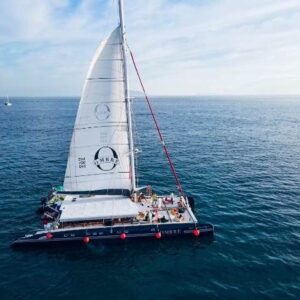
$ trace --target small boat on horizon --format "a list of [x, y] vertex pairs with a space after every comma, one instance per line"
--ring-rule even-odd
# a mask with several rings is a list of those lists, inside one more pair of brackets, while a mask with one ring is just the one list
[[12, 103], [10, 101], [8, 96], [7, 95], [6, 101], [4, 103], [5, 106], [12, 106]]
[[[181, 185], [149, 99], [147, 95], [133, 55], [127, 45], [124, 25], [123, 6], [123, 0], [118, 0], [118, 6], [120, 23], [112, 32], [110, 36], [100, 44], [91, 63], [80, 100], [73, 132], [63, 186], [53, 188], [46, 198], [41, 199], [41, 206], [39, 210], [44, 228], [24, 236], [14, 241], [12, 246], [37, 245], [76, 242], [87, 244], [97, 240], [126, 240], [146, 238], [159, 239], [166, 237], [191, 236], [212, 236], [214, 232], [213, 224], [199, 223], [193, 212], [194, 201], [192, 197], [188, 197]], [[129, 92], [127, 69], [127, 57], [131, 59], [156, 128], [164, 152], [175, 180], [178, 194], [170, 193], [158, 196], [153, 190], [152, 186], [137, 187], [135, 163], [138, 152], [134, 144], [131, 103]]]

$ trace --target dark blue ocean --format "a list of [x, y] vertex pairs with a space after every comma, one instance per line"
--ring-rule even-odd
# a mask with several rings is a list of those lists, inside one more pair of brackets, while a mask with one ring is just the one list
[[[194, 97], [154, 98], [153, 104], [173, 160], [184, 189], [189, 194], [193, 195], [196, 201], [196, 214], [200, 221], [215, 224], [215, 235], [213, 240], [196, 239], [192, 237], [187, 239], [180, 238], [132, 242], [128, 241], [115, 245], [91, 244], [80, 247], [58, 247], [47, 249], [17, 251], [10, 249], [10, 244], [14, 239], [39, 227], [41, 222], [35, 212], [39, 205], [39, 198], [47, 194], [52, 185], [62, 185], [70, 140], [79, 99], [53, 98], [12, 98], [13, 107], [0, 106], [0, 299], [194, 299], [273, 299], [300, 299], [300, 98], [288, 96], [276, 97]], [[175, 185], [161, 148], [145, 103], [142, 99], [136, 99], [134, 106], [136, 117], [136, 140], [140, 150], [138, 172], [140, 185], [151, 183], [157, 192], [175, 192]]]

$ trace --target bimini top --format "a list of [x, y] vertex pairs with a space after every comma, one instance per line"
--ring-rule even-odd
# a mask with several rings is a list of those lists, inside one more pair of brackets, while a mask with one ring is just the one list
[[76, 196], [72, 197], [67, 195], [66, 198], [63, 202], [60, 209], [61, 211], [60, 222], [88, 221], [92, 220], [107, 219], [118, 218], [133, 217], [138, 214], [138, 206], [127, 197], [121, 196], [96, 196], [84, 198]]

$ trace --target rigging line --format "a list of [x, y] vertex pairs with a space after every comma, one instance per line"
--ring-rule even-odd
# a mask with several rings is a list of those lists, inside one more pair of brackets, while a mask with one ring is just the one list
[[172, 172], [175, 179], [176, 183], [178, 189], [181, 194], [184, 194], [182, 187], [173, 164], [167, 148], [165, 144], [163, 136], [161, 132], [157, 121], [152, 107], [150, 101], [150, 100], [147, 94], [140, 75], [132, 52], [130, 48], [128, 47], [131, 58], [137, 75], [141, 86], [143, 91], [144, 96], [146, 100], [152, 117], [162, 145], [165, 154], [169, 163]]

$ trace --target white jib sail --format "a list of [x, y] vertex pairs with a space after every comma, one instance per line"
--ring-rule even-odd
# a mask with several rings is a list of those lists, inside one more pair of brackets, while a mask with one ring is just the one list
[[64, 191], [80, 191], [113, 190], [119, 189], [128, 190], [132, 190], [132, 185], [130, 177], [130, 154], [128, 134], [128, 124], [125, 97], [125, 85], [123, 65], [122, 42], [120, 25], [111, 33], [110, 37], [101, 43], [97, 50], [90, 67], [83, 90], [78, 110], [71, 143], [64, 183]]

